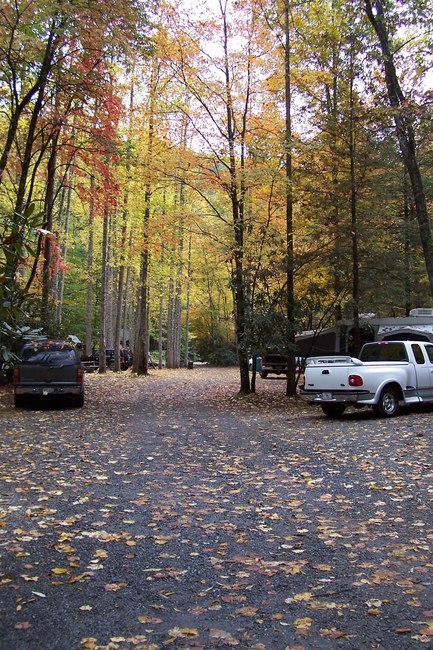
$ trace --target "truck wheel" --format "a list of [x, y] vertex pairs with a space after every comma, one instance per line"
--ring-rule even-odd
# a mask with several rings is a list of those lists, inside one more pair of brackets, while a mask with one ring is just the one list
[[385, 386], [382, 391], [380, 395], [378, 403], [373, 405], [373, 409], [374, 413], [380, 417], [391, 417], [395, 416], [398, 410], [399, 406], [399, 398], [396, 390], [392, 387], [387, 387]]
[[84, 405], [84, 393], [81, 393], [81, 394], [75, 397], [74, 399], [74, 403], [76, 407], [83, 407]]
[[340, 403], [322, 403], [321, 407], [324, 414], [329, 417], [340, 417], [346, 409], [345, 405]]
[[261, 378], [266, 379], [267, 377], [267, 373], [268, 375], [267, 371], [260, 371], [260, 374]]
[[21, 395], [16, 395], [15, 393], [14, 398], [14, 403], [15, 407], [20, 408], [24, 406], [25, 404], [25, 396]]

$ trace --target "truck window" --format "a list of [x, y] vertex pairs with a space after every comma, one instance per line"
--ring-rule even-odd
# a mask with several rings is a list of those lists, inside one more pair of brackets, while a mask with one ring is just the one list
[[427, 345], [425, 348], [430, 362], [433, 363], [433, 345]]
[[412, 350], [417, 364], [425, 364], [425, 359], [421, 348], [419, 344], [412, 344]]
[[360, 358], [363, 362], [388, 361], [408, 361], [405, 345], [400, 342], [378, 342], [376, 343], [365, 344], [361, 351]]
[[28, 349], [23, 351], [22, 355], [22, 359], [25, 363], [39, 365], [68, 366], [73, 365], [77, 363], [75, 352], [72, 350], [53, 350], [45, 349], [40, 350]]

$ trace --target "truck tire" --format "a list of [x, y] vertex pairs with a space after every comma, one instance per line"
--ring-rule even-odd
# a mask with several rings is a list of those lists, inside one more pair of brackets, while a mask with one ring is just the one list
[[14, 406], [17, 408], [25, 407], [26, 399], [24, 395], [19, 395], [15, 394], [14, 397]]
[[83, 407], [84, 405], [84, 393], [81, 393], [81, 394], [75, 397], [74, 399], [74, 403], [76, 407]]
[[260, 375], [262, 379], [266, 379], [268, 374], [267, 371], [260, 370]]
[[335, 418], [341, 416], [345, 410], [346, 406], [341, 403], [322, 403], [321, 406], [323, 412], [326, 416]]
[[396, 415], [399, 407], [399, 396], [397, 391], [394, 387], [390, 386], [389, 387], [385, 386], [382, 390], [379, 399], [378, 403], [373, 405], [373, 409], [374, 413], [380, 417], [392, 417]]

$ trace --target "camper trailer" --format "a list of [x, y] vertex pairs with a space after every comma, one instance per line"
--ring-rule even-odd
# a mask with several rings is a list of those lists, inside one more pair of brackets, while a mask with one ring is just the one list
[[327, 355], [331, 353], [346, 354], [356, 357], [362, 345], [369, 342], [385, 340], [412, 340], [433, 342], [433, 308], [418, 308], [410, 311], [409, 316], [405, 317], [399, 317], [377, 318], [373, 315], [361, 315], [360, 320], [360, 340], [358, 349], [355, 349], [354, 336], [354, 321], [349, 319], [339, 321], [335, 326], [301, 333], [296, 336], [297, 355], [304, 358], [314, 356]]

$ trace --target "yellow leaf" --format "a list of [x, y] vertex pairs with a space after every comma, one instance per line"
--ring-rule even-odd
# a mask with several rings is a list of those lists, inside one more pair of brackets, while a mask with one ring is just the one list
[[51, 570], [53, 574], [57, 575], [61, 575], [68, 574], [68, 569], [64, 568], [54, 568]]
[[295, 595], [293, 598], [294, 601], [300, 601], [298, 602], [304, 601], [308, 601], [312, 599], [313, 598], [313, 594], [309, 592], [305, 592], [296, 594]]

